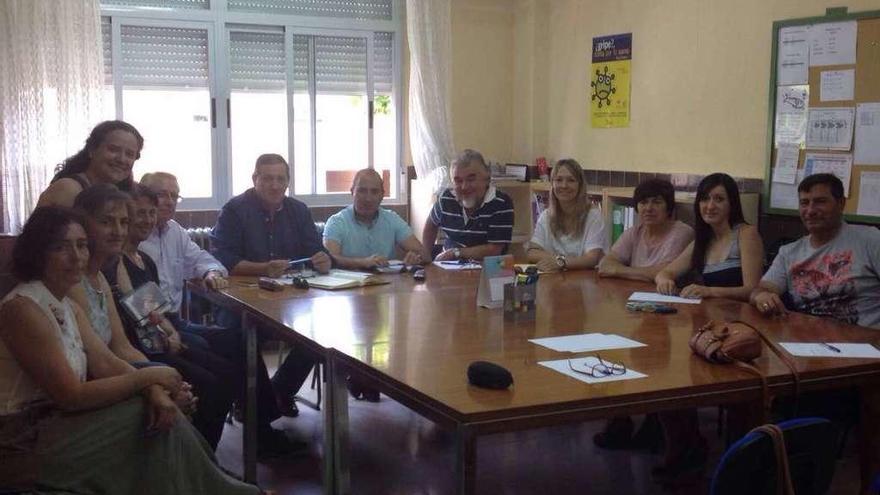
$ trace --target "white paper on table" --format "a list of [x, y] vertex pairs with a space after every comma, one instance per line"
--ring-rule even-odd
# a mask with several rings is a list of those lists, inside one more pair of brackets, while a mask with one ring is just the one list
[[852, 167], [852, 154], [836, 154], [806, 153], [804, 163], [804, 171], [805, 177], [820, 173], [831, 173], [840, 179], [843, 184], [845, 197], [849, 197], [849, 191]]
[[376, 266], [374, 269], [376, 272], [386, 274], [393, 274], [400, 273], [405, 267], [404, 261], [399, 260], [388, 260], [388, 266]]
[[614, 334], [590, 333], [564, 336], [530, 339], [532, 343], [543, 346], [558, 352], [587, 352], [600, 350], [617, 349], [640, 347], [645, 347], [643, 343]]
[[824, 108], [811, 108], [808, 112], [808, 119], [806, 135], [806, 148], [850, 151], [852, 141], [855, 107], [826, 107]]
[[795, 184], [798, 166], [800, 146], [796, 144], [785, 143], [780, 145], [776, 151], [776, 163], [773, 172], [773, 177], [772, 181], [776, 183]]
[[810, 26], [792, 26], [779, 29], [778, 38], [777, 63], [777, 85], [808, 84], [809, 49], [810, 45]]
[[770, 206], [773, 208], [797, 210], [799, 206], [799, 200], [797, 191], [797, 187], [804, 177], [804, 169], [797, 169], [796, 180], [794, 184], [788, 184], [774, 183], [771, 188], [770, 195]]
[[844, 358], [875, 358], [880, 359], [880, 350], [870, 344], [862, 343], [843, 343], [829, 342], [828, 344], [840, 350], [840, 352], [836, 352], [821, 343], [779, 343], [783, 348], [792, 355], [799, 357], [821, 357]]
[[848, 70], [822, 71], [820, 75], [820, 101], [849, 101], [854, 99], [855, 69]]
[[859, 198], [857, 210], [857, 215], [880, 216], [880, 172], [863, 171], [860, 175]]
[[863, 103], [858, 105], [855, 125], [854, 164], [871, 164], [875, 165], [880, 164], [880, 103]]
[[701, 298], [689, 299], [691, 298], [684, 298], [677, 296], [671, 296], [650, 292], [633, 292], [628, 301], [647, 302], [667, 303], [692, 304], [701, 304]]
[[615, 375], [611, 375], [598, 378], [593, 377], [585, 373], [579, 373], [571, 369], [571, 365], [578, 369], [582, 369], [586, 370], [588, 366], [598, 364], [599, 360], [593, 356], [589, 356], [584, 358], [578, 358], [539, 362], [538, 364], [554, 370], [568, 376], [590, 384], [602, 383], [614, 381], [635, 379], [648, 377], [647, 375], [633, 370], [627, 367], [625, 374]]
[[795, 86], [777, 86], [777, 96], [775, 112], [774, 139], [774, 145], [778, 147], [784, 143], [803, 144], [805, 140], [809, 102], [809, 85], [799, 85]]
[[856, 64], [857, 21], [849, 21], [817, 24], [812, 26], [810, 30], [810, 43], [809, 66], [816, 66]]
[[510, 276], [506, 277], [501, 277], [489, 278], [490, 295], [491, 301], [503, 301], [504, 295], [504, 286], [507, 284], [513, 284], [515, 280], [515, 276]]
[[468, 270], [478, 270], [482, 268], [479, 263], [468, 263], [460, 264], [457, 262], [439, 262], [435, 261], [433, 264], [445, 270], [455, 271]]

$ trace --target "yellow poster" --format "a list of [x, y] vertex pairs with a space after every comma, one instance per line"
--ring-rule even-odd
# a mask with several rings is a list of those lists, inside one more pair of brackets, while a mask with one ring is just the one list
[[592, 127], [601, 128], [628, 127], [630, 119], [631, 44], [631, 43], [631, 34], [593, 38], [593, 58], [591, 68], [590, 92], [591, 122]]

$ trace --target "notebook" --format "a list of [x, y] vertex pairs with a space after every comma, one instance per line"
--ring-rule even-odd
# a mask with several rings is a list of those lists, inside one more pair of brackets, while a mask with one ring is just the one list
[[389, 281], [376, 275], [368, 273], [336, 269], [332, 269], [327, 275], [319, 275], [308, 279], [310, 287], [314, 287], [329, 290], [334, 290], [358, 287], [372, 285], [387, 284]]

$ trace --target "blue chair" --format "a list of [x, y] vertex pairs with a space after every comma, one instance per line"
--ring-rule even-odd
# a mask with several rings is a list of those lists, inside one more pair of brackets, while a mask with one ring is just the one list
[[[836, 450], [836, 435], [831, 422], [823, 418], [800, 418], [777, 423], [783, 433], [793, 487], [796, 495], [822, 495], [828, 490], [834, 473]], [[777, 463], [773, 441], [766, 433], [753, 431], [731, 445], [721, 458], [711, 481], [710, 495], [738, 495], [747, 493], [751, 495], [777, 495]]]

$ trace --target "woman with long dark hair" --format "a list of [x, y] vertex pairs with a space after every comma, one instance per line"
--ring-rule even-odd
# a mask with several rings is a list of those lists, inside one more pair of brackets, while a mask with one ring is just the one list
[[113, 184], [123, 191], [129, 191], [133, 183], [132, 174], [133, 164], [139, 157], [144, 144], [144, 139], [134, 126], [123, 121], [114, 120], [100, 123], [91, 132], [86, 141], [84, 148], [63, 162], [61, 170], [56, 173], [50, 185], [41, 195], [37, 206], [47, 206], [52, 205], [72, 207], [75, 198], [83, 190], [94, 184]]
[[[747, 301], [751, 292], [759, 283], [762, 272], [764, 250], [757, 229], [744, 221], [738, 188], [733, 178], [723, 173], [715, 173], [704, 178], [699, 184], [695, 200], [695, 239], [676, 259], [656, 276], [657, 291], [664, 294], [676, 294], [689, 298], [722, 297]], [[698, 473], [705, 467], [707, 450], [706, 442], [699, 432], [697, 409], [662, 412], [659, 417], [664, 431], [666, 449], [664, 462], [652, 470], [652, 476], [659, 482], [672, 482], [689, 478]], [[693, 274], [688, 279], [694, 280], [679, 291], [676, 280], [689, 273]]]
[[[756, 227], [748, 224], [744, 220], [738, 188], [733, 178], [723, 173], [715, 173], [704, 178], [699, 185], [694, 203], [695, 223], [695, 237], [693, 242], [671, 263], [655, 277], [658, 292], [671, 295], [676, 294], [687, 298], [723, 297], [747, 301], [750, 293], [757, 285], [761, 277], [764, 255], [763, 245]], [[692, 282], [679, 289], [676, 281], [689, 273], [694, 277], [685, 277]]]
[[596, 267], [607, 249], [607, 237], [601, 212], [591, 207], [591, 202], [587, 192], [587, 184], [580, 164], [575, 159], [562, 159], [557, 162], [551, 173], [550, 206], [539, 217], [527, 251], [529, 261], [536, 264], [541, 271], [556, 271], [570, 269], [586, 269]]

